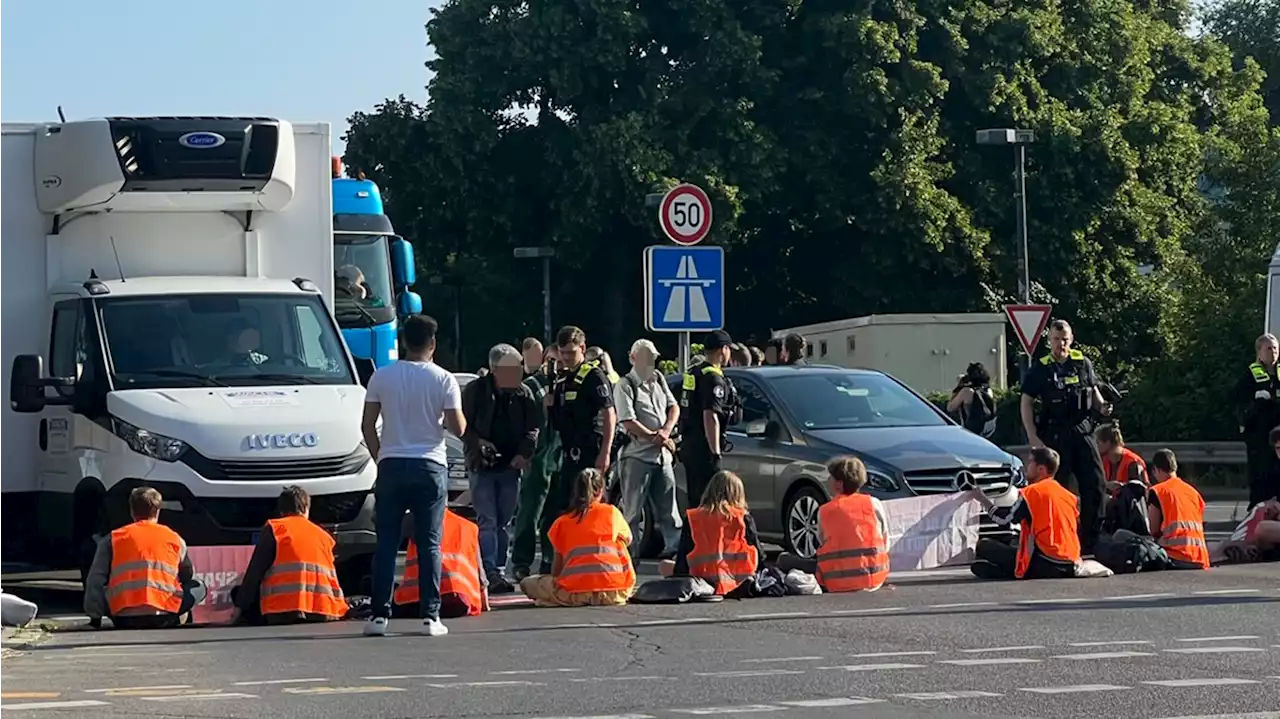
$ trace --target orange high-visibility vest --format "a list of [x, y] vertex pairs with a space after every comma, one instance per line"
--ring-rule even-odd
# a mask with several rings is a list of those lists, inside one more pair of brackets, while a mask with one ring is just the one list
[[582, 519], [570, 514], [561, 515], [554, 523], [548, 535], [556, 555], [561, 561], [561, 570], [555, 581], [561, 589], [573, 593], [585, 593], [623, 590], [633, 588], [636, 580], [627, 545], [618, 538], [617, 527], [626, 525], [621, 514], [614, 506], [604, 503], [596, 503], [591, 506]]
[[262, 581], [260, 596], [260, 610], [264, 615], [297, 612], [332, 617], [343, 617], [348, 609], [337, 577], [333, 552], [335, 541], [328, 532], [300, 514], [267, 521], [276, 542], [275, 560]]
[[1024, 577], [1029, 567], [1033, 553], [1037, 550], [1045, 556], [1059, 561], [1077, 563], [1081, 561], [1081, 548], [1078, 535], [1079, 506], [1077, 497], [1059, 484], [1056, 480], [1049, 478], [1037, 482], [1021, 490], [1021, 498], [1027, 505], [1031, 515], [1031, 522], [1022, 522], [1014, 576], [1020, 579]]
[[757, 549], [747, 541], [746, 533], [745, 510], [731, 509], [728, 517], [700, 508], [688, 510], [688, 518], [693, 547], [687, 559], [691, 576], [702, 578], [715, 587], [717, 594], [727, 594], [756, 572], [759, 560]]
[[[440, 595], [457, 594], [467, 606], [467, 615], [474, 616], [481, 613], [483, 603], [479, 572], [480, 561], [479, 530], [476, 524], [446, 508], [442, 534]], [[394, 594], [394, 603], [398, 605], [416, 605], [420, 600], [418, 556], [416, 544], [411, 540], [409, 544], [403, 579]]]
[[[1121, 448], [1122, 455], [1119, 461], [1113, 462], [1110, 457], [1103, 457], [1104, 475], [1106, 481], [1118, 483], [1122, 485], [1128, 481], [1130, 469], [1135, 464], [1145, 470], [1145, 463], [1141, 456], [1129, 449]], [[1140, 475], [1145, 483], [1150, 483], [1145, 471], [1141, 471]]]
[[828, 592], [846, 592], [871, 589], [881, 586], [888, 578], [890, 563], [886, 543], [870, 496], [861, 494], [840, 495], [819, 508], [819, 524], [825, 540], [817, 555], [818, 579]]
[[1205, 503], [1199, 492], [1193, 487], [1177, 476], [1173, 476], [1168, 479], [1158, 483], [1152, 488], [1158, 499], [1162, 514], [1161, 534], [1158, 542], [1173, 560], [1196, 564], [1206, 569], [1210, 567], [1210, 556], [1205, 537], [1203, 523]]
[[178, 575], [184, 544], [178, 533], [154, 520], [140, 520], [111, 532], [112, 564], [106, 594], [111, 615], [118, 615], [126, 610], [150, 607], [162, 612], [176, 613], [180, 610], [184, 594]]

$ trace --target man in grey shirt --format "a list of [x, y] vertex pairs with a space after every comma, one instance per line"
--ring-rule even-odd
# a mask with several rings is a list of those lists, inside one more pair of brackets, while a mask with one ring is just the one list
[[633, 541], [630, 551], [634, 557], [641, 547], [643, 528], [641, 524], [647, 502], [655, 513], [655, 524], [664, 541], [663, 558], [673, 556], [679, 544], [681, 521], [677, 505], [674, 471], [674, 445], [671, 435], [679, 419], [679, 405], [663, 376], [656, 368], [658, 352], [651, 340], [639, 339], [632, 345], [630, 353], [633, 369], [614, 385], [614, 401], [618, 414], [618, 421], [631, 439], [620, 453], [619, 469], [621, 481], [620, 509], [632, 529]]

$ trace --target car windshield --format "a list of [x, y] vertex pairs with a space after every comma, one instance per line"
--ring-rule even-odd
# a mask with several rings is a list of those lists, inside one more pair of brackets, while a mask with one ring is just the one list
[[890, 378], [880, 374], [800, 371], [793, 375], [774, 378], [771, 384], [797, 422], [807, 429], [821, 430], [878, 427], [944, 426], [948, 422], [927, 403]]
[[387, 236], [378, 234], [356, 234], [334, 233], [335, 312], [342, 327], [358, 327], [392, 320], [390, 312], [395, 303], [391, 283]]
[[116, 389], [209, 386], [253, 386], [307, 384], [355, 384], [345, 348], [318, 294], [204, 294], [131, 297], [98, 300]]

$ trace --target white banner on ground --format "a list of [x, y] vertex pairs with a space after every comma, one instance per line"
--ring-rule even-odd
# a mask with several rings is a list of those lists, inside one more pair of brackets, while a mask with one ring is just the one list
[[891, 572], [918, 570], [972, 563], [978, 541], [981, 507], [978, 501], [965, 493], [940, 495], [883, 501], [888, 531], [887, 541], [891, 563]]

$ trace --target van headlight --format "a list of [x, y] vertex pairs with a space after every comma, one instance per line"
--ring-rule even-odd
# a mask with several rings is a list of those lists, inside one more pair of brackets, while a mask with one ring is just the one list
[[139, 428], [120, 419], [112, 418], [112, 430], [114, 434], [126, 442], [131, 449], [140, 454], [163, 461], [172, 462], [176, 461], [187, 448], [187, 444], [180, 440]]

